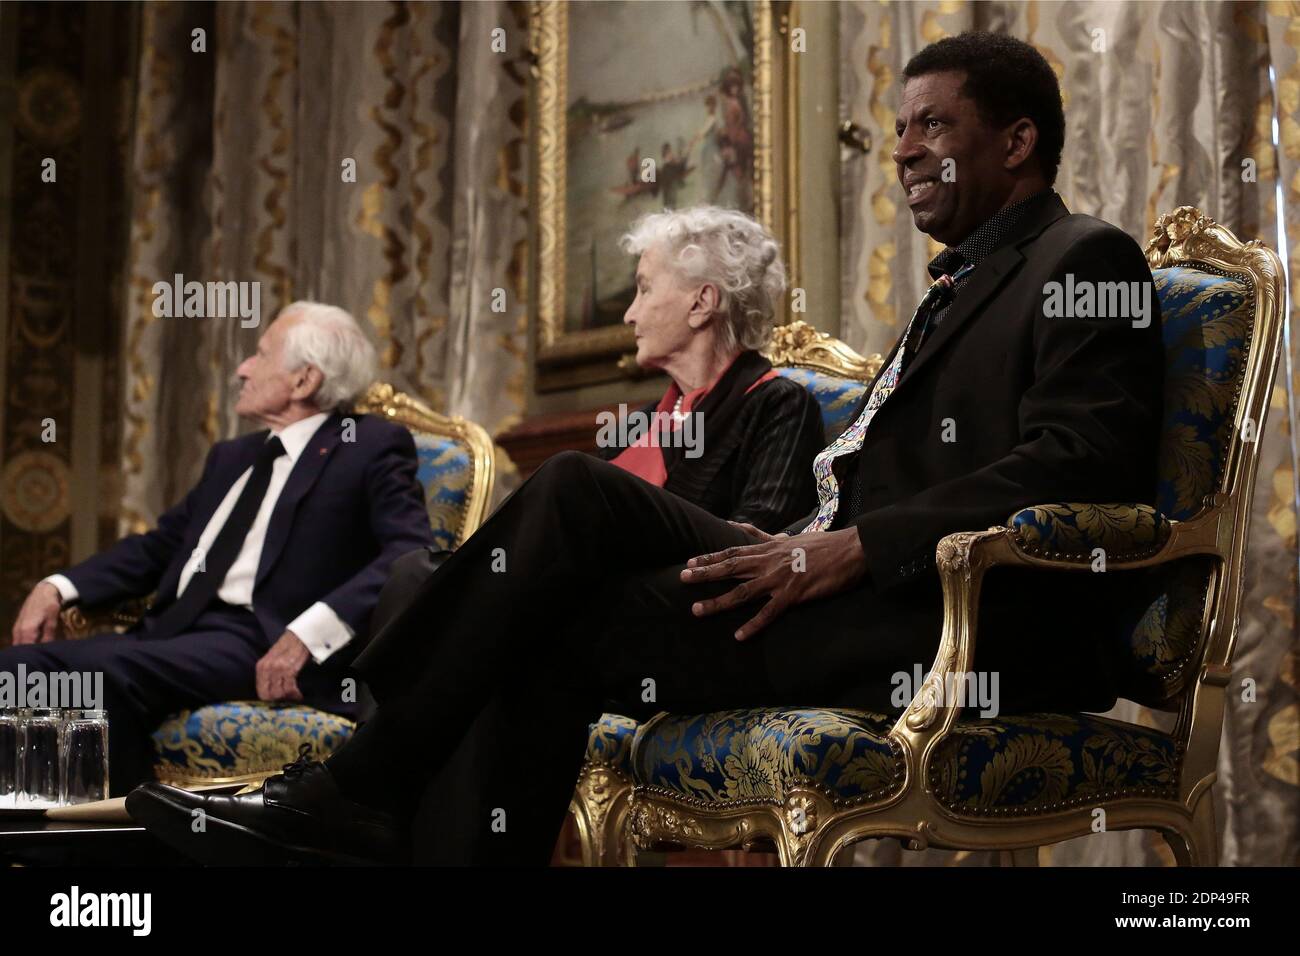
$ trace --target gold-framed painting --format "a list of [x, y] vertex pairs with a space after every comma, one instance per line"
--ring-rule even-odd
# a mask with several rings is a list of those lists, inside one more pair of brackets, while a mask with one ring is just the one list
[[784, 44], [789, 4], [762, 0], [590, 0], [582, 3], [536, 0], [530, 5], [530, 40], [534, 60], [535, 118], [532, 128], [535, 191], [533, 311], [537, 388], [544, 391], [600, 382], [637, 374], [634, 366], [618, 360], [634, 350], [634, 336], [622, 318], [634, 295], [635, 260], [621, 251], [617, 240], [641, 214], [705, 202], [744, 210], [785, 238], [784, 191], [773, 171], [782, 168], [779, 144], [784, 128]]

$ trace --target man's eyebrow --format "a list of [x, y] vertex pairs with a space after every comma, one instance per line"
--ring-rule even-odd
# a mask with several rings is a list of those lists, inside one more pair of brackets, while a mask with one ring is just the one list
[[[931, 113], [931, 107], [926, 105], [917, 110], [913, 115], [912, 119], [923, 120]], [[895, 121], [895, 127], [907, 125], [901, 115], [897, 115]]]

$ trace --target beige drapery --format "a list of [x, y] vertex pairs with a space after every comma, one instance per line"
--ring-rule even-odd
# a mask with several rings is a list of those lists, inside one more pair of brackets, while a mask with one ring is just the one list
[[[492, 1], [480, 3], [143, 4], [132, 164], [132, 226], [124, 360], [123, 531], [149, 523], [194, 484], [210, 444], [248, 427], [233, 416], [232, 374], [261, 331], [230, 319], [155, 318], [152, 285], [181, 273], [186, 280], [261, 282], [262, 329], [289, 300], [311, 298], [342, 305], [356, 316], [380, 350], [381, 376], [440, 410], [473, 418], [495, 433], [523, 410], [525, 382], [526, 147], [524, 66], [526, 19], [521, 5]], [[345, 181], [345, 166], [355, 164], [355, 182]]]
[[[923, 290], [925, 264], [937, 248], [915, 230], [899, 196], [890, 156], [901, 69], [910, 56], [930, 41], [967, 29], [1002, 30], [1036, 45], [1059, 75], [1066, 104], [1067, 141], [1057, 188], [1071, 210], [1099, 216], [1122, 227], [1144, 245], [1155, 216], [1183, 204], [1195, 205], [1239, 235], [1278, 248], [1275, 195], [1279, 181], [1284, 189], [1293, 301], [1300, 258], [1300, 13], [1295, 3], [1227, 2], [966, 2], [926, 0], [913, 3], [852, 2], [841, 5], [841, 116], [870, 128], [876, 148], [868, 157], [844, 159], [842, 187], [842, 336], [861, 352], [888, 351]], [[1240, 633], [1234, 664], [1234, 688], [1246, 677], [1257, 681], [1258, 702], [1248, 704], [1230, 693], [1215, 794], [1224, 865], [1294, 865], [1300, 852], [1300, 781], [1297, 777], [1300, 716], [1297, 688], [1297, 577], [1294, 360], [1284, 356], [1262, 445]], [[1054, 864], [1160, 865], [1173, 863], [1165, 843], [1154, 833], [1108, 833], [1055, 846], [1043, 859]], [[988, 864], [987, 853], [903, 852], [895, 841], [865, 843], [857, 852], [858, 864]], [[1124, 703], [1111, 714], [1130, 721], [1140, 716], [1136, 706]], [[1255, 160], [1256, 182], [1243, 181], [1243, 159]], [[1272, 144], [1273, 109], [1280, 118], [1280, 149]], [[1278, 77], [1276, 103], [1269, 77], [1270, 64]], [[1142, 719], [1159, 724], [1166, 715], [1142, 714]]]

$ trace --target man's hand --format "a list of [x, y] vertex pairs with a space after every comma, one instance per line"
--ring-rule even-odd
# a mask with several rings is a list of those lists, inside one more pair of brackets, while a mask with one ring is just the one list
[[60, 615], [61, 599], [58, 589], [48, 582], [40, 582], [34, 587], [25, 600], [17, 616], [12, 631], [12, 642], [14, 646], [49, 642], [58, 639], [61, 623]]
[[849, 528], [843, 530], [771, 537], [761, 543], [736, 547], [690, 559], [681, 574], [681, 580], [688, 583], [735, 578], [744, 582], [719, 597], [694, 603], [691, 610], [698, 616], [710, 615], [765, 596], [768, 602], [735, 633], [736, 640], [745, 640], [757, 633], [788, 608], [803, 602], [837, 594], [863, 579], [866, 573], [866, 562], [857, 529]]
[[728, 523], [744, 532], [757, 541], [771, 541], [790, 537], [787, 533], [783, 532], [776, 535], [770, 534], [760, 529], [749, 523], [728, 520]]
[[309, 650], [292, 631], [286, 631], [256, 665], [256, 685], [259, 698], [266, 701], [303, 700], [296, 678], [311, 656]]

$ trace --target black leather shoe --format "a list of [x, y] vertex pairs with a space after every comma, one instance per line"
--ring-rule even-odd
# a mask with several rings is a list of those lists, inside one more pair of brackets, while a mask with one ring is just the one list
[[322, 762], [307, 759], [312, 746], [303, 744], [298, 761], [284, 766], [284, 773], [268, 778], [259, 790], [240, 795], [204, 795], [157, 783], [142, 784], [126, 797], [126, 808], [131, 817], [163, 842], [204, 864], [220, 865], [346, 864], [350, 865], [409, 863], [407, 835], [392, 815], [347, 800]]

